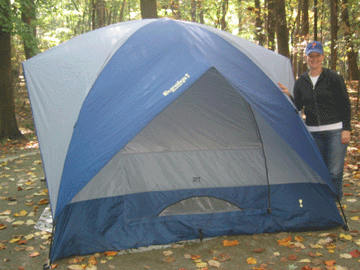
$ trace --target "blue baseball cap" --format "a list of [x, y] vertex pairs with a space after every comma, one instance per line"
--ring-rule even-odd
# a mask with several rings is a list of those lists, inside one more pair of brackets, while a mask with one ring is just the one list
[[310, 42], [307, 46], [306, 49], [305, 54], [308, 55], [313, 52], [316, 52], [320, 54], [323, 54], [323, 47], [322, 43], [321, 43], [317, 41], [312, 41], [314, 42]]

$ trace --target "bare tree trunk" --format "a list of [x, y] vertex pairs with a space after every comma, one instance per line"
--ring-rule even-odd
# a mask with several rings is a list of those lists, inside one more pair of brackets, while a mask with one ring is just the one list
[[344, 34], [346, 42], [346, 54], [348, 59], [349, 69], [350, 76], [351, 80], [358, 80], [360, 79], [358, 66], [357, 63], [357, 52], [355, 52], [354, 45], [352, 38], [353, 32], [351, 31], [351, 27], [348, 10], [348, 0], [343, 0], [342, 22], [344, 23]]
[[318, 30], [318, 0], [314, 0], [314, 40], [317, 41], [318, 39], [317, 28]]
[[330, 4], [331, 20], [330, 18], [331, 24], [331, 45], [330, 49], [331, 53], [330, 62], [330, 68], [335, 71], [336, 71], [337, 57], [337, 45], [336, 47], [338, 28], [338, 0], [330, 0]]
[[256, 19], [255, 21], [256, 33], [256, 38], [261, 46], [263, 46], [265, 42], [265, 37], [263, 33], [263, 20], [261, 12], [260, 0], [254, 0], [255, 8]]
[[[301, 21], [300, 34], [301, 38], [300, 42], [305, 44], [308, 42], [309, 32], [309, 15], [308, 11], [309, 7], [309, 0], [302, 0], [301, 11]], [[301, 74], [307, 70], [307, 65], [305, 60], [304, 59], [304, 55], [303, 51], [300, 52], [299, 67], [299, 74]]]
[[268, 0], [267, 5], [268, 12], [267, 19], [267, 23], [268, 43], [268, 48], [273, 51], [275, 51], [276, 48], [275, 43], [275, 36], [276, 22], [274, 13], [275, 14], [276, 14], [275, 7], [275, 0]]
[[197, 5], [197, 1], [195, 0], [191, 0], [191, 21], [196, 22]]
[[202, 0], [197, 0], [197, 7], [199, 14], [199, 22], [202, 24], [204, 24], [204, 14], [202, 6]]
[[148, 18], [158, 18], [157, 11], [157, 5], [156, 0], [140, 0], [141, 11], [141, 15], [143, 19]]
[[[0, 25], [0, 140], [5, 139], [22, 139], [23, 137], [17, 125], [15, 114], [15, 108], [14, 103], [11, 64], [11, 29], [5, 27], [4, 25]], [[0, 12], [0, 16], [2, 14], [3, 20], [10, 21], [10, 0], [5, 0], [2, 6], [2, 10]]]
[[289, 58], [290, 57], [289, 48], [289, 43], [288, 45], [289, 40], [289, 36], [286, 19], [285, 2], [285, 0], [276, 0], [277, 11], [276, 22], [276, 29], [278, 44], [278, 53], [282, 55]]
[[243, 13], [242, 15], [241, 4], [242, 0], [237, 0], [238, 8], [238, 29], [239, 35], [242, 31], [242, 17]]
[[124, 14], [125, 4], [126, 4], [126, 0], [123, 0], [122, 4], [119, 18], [119, 22], [122, 22], [124, 18], [123, 19]]
[[220, 22], [221, 22], [221, 30], [225, 30], [227, 27], [226, 19], [226, 15], [228, 10], [228, 0], [222, 0], [222, 14]]
[[32, 26], [32, 21], [34, 20], [35, 16], [35, 7], [34, 0], [31, 0], [27, 2], [27, 6], [22, 3], [22, 20], [25, 24], [28, 33], [27, 37], [23, 39], [24, 47], [24, 51], [26, 59], [28, 59], [35, 55], [36, 55], [37, 50], [36, 35], [36, 28]]
[[99, 28], [105, 26], [105, 0], [97, 0], [96, 5], [95, 3], [96, 21], [96, 28]]

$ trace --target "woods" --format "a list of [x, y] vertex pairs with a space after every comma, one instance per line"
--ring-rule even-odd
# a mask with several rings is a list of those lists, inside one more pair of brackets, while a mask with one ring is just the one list
[[76, 36], [107, 25], [131, 20], [168, 17], [174, 19], [192, 21], [215, 27], [247, 39], [290, 58], [293, 64], [294, 75], [297, 76], [307, 69], [303, 59], [303, 51], [307, 42], [311, 40], [320, 40], [325, 46], [325, 52], [327, 61], [326, 66], [342, 74], [347, 81], [359, 81], [358, 55], [360, 44], [359, 36], [360, 26], [359, 6], [358, 1], [350, 0], [304, 0], [296, 1], [274, 0], [255, 0], [251, 1], [233, 0], [110, 0], [80, 0], [64, 1], [56, 0], [52, 1], [24, 0], [0, 0], [0, 82], [0, 139], [21, 139], [21, 133], [17, 127], [13, 98], [14, 84], [22, 74], [21, 67], [21, 62]]

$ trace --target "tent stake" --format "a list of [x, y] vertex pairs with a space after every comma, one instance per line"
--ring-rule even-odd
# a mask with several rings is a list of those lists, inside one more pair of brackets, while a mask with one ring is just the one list
[[343, 229], [347, 231], [351, 230], [350, 229], [348, 225], [348, 224], [345, 214], [343, 210], [343, 208], [341, 204], [340, 199], [337, 195], [336, 197], [339, 204], [340, 209], [342, 213], [344, 221], [345, 221], [345, 225], [342, 226], [342, 230]]
[[202, 243], [203, 240], [203, 234], [202, 229], [199, 229], [199, 238]]

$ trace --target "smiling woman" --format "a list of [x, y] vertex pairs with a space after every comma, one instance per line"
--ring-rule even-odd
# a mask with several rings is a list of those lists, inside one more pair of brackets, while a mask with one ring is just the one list
[[[309, 42], [306, 48], [306, 60], [309, 70], [302, 74], [296, 82], [294, 88], [294, 103], [299, 111], [303, 109], [306, 117], [306, 124], [308, 129], [311, 133], [320, 151], [324, 161], [331, 175], [338, 199], [342, 199], [342, 177], [347, 145], [350, 140], [351, 130], [351, 109], [346, 86], [342, 77], [335, 72], [323, 67], [324, 55], [323, 45], [319, 41]], [[279, 84], [283, 91], [290, 95], [286, 88]]]

